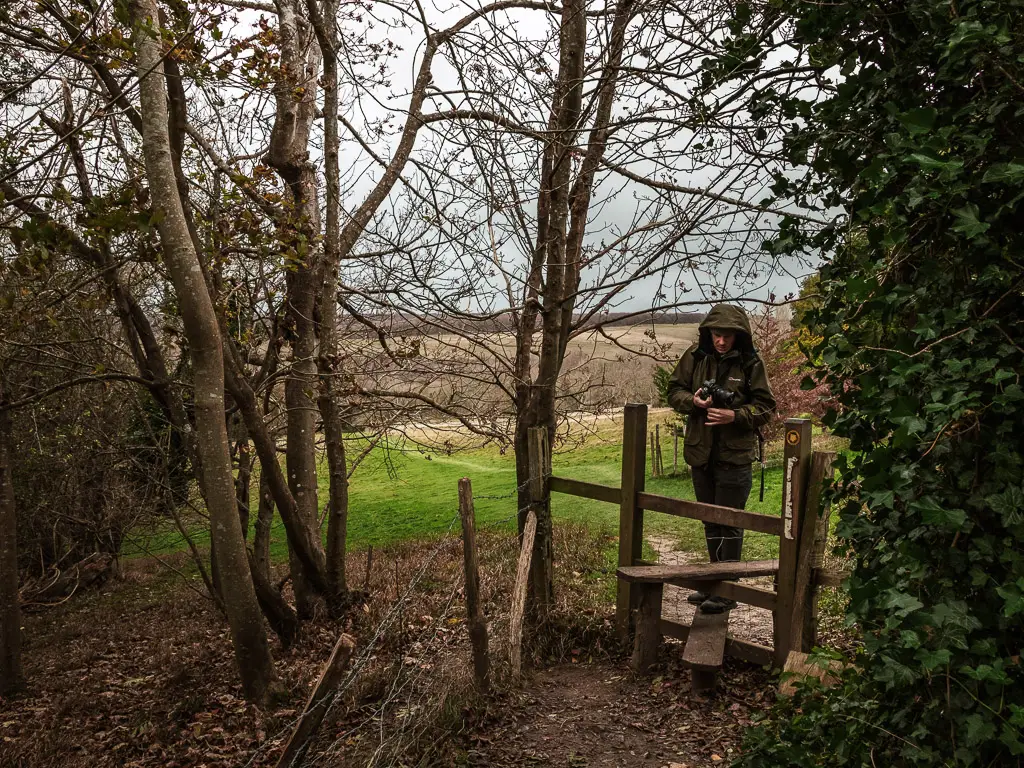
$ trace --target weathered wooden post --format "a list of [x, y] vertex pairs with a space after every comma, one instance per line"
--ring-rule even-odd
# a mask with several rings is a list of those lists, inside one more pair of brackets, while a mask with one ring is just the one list
[[[637, 494], [645, 489], [645, 479], [647, 428], [647, 406], [642, 404], [626, 404], [624, 411], [624, 421], [622, 455], [618, 566], [632, 566], [640, 559], [642, 551], [643, 510], [637, 505]], [[631, 586], [628, 582], [619, 579], [617, 585], [616, 624], [619, 637], [624, 641], [628, 640], [630, 629], [630, 616], [633, 605]]]
[[651, 464], [651, 477], [654, 478], [658, 477], [657, 453], [656, 450], [655, 435], [652, 430], [649, 434], [650, 460]]
[[777, 599], [774, 614], [774, 662], [780, 669], [784, 665], [789, 652], [794, 649], [792, 633], [800, 529], [806, 497], [806, 485], [811, 455], [811, 422], [807, 419], [788, 419], [785, 423], [784, 478], [782, 506], [783, 529], [779, 549], [779, 568], [776, 580]]
[[277, 763], [277, 768], [298, 768], [304, 761], [306, 747], [320, 726], [333, 700], [332, 696], [342, 680], [343, 674], [355, 649], [355, 642], [351, 637], [343, 633], [334, 646], [331, 655], [309, 697], [301, 715]]
[[658, 477], [664, 477], [664, 467], [661, 444], [660, 431], [660, 424], [655, 424], [655, 450], [656, 462], [658, 469]]
[[489, 685], [489, 667], [487, 627], [480, 604], [478, 556], [475, 537], [475, 518], [471, 482], [469, 478], [462, 478], [459, 482], [459, 506], [463, 533], [465, 584], [465, 591], [467, 610], [467, 620], [473, 658], [475, 683], [478, 691], [487, 692]]
[[633, 585], [637, 591], [636, 636], [631, 663], [633, 670], [644, 675], [657, 660], [658, 651], [662, 638], [659, 626], [662, 611], [663, 591], [663, 583], [638, 583]]
[[806, 489], [806, 502], [803, 507], [798, 543], [791, 635], [792, 648], [806, 653], [811, 651], [816, 641], [816, 587], [813, 568], [821, 566], [829, 522], [829, 506], [821, 504], [823, 485], [832, 472], [835, 453], [814, 451], [811, 458], [809, 474]]
[[530, 571], [533, 552], [534, 540], [537, 529], [537, 516], [531, 509], [527, 516], [517, 568], [510, 619], [510, 661], [513, 680], [518, 680], [521, 673], [521, 654], [522, 636], [528, 581], [528, 575]]

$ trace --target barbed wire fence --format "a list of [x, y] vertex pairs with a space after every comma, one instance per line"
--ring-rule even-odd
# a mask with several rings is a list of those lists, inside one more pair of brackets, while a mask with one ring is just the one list
[[[430, 752], [439, 747], [429, 738], [439, 726], [456, 727], [474, 692], [464, 597], [465, 579], [458, 503], [438, 540], [427, 548], [400, 548], [391, 554], [393, 565], [379, 555], [368, 578], [370, 597], [359, 619], [357, 647], [340, 684], [316, 706], [323, 708], [324, 724], [318, 737], [312, 740], [301, 764], [306, 766], [343, 764], [381, 766], [402, 764], [409, 752]], [[488, 626], [492, 677], [500, 686], [506, 683], [509, 657], [509, 608], [521, 540], [515, 520], [534, 506], [530, 504], [500, 518], [476, 523], [481, 569], [481, 593]], [[303, 715], [301, 711], [277, 727], [250, 756], [247, 766], [272, 765]], [[535, 479], [531, 479], [501, 494], [474, 494], [474, 502], [514, 500]]]

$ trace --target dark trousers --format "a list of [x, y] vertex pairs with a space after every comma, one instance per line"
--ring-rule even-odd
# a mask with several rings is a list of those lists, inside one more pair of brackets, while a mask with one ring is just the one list
[[[699, 502], [740, 509], [744, 509], [752, 487], [752, 469], [750, 464], [737, 466], [718, 464], [710, 464], [703, 467], [691, 467], [692, 477], [696, 498]], [[704, 523], [705, 535], [711, 562], [740, 561], [742, 553], [743, 532], [741, 528], [710, 523]]]

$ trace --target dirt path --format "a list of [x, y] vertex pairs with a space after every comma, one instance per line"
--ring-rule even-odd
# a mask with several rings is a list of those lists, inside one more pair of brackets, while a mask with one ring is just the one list
[[680, 666], [681, 644], [667, 643], [655, 677], [638, 678], [629, 673], [626, 662], [557, 666], [534, 674], [519, 702], [471, 736], [467, 752], [468, 766], [573, 766], [595, 768], [606, 766], [636, 766], [644, 768], [700, 768], [727, 764], [736, 754], [744, 729], [750, 724], [752, 712], [763, 710], [774, 696], [769, 674], [752, 666], [728, 662], [721, 676], [719, 692], [707, 698], [691, 694], [688, 673]]

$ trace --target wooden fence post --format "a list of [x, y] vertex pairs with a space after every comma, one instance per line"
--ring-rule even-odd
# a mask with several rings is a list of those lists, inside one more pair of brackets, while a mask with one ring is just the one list
[[518, 561], [516, 581], [514, 586], [513, 599], [510, 618], [510, 661], [513, 680], [518, 681], [521, 673], [521, 652], [523, 623], [528, 583], [534, 544], [534, 539], [537, 529], [537, 517], [531, 509], [528, 513], [523, 535], [520, 556]]
[[[645, 479], [647, 428], [647, 406], [642, 404], [626, 404], [624, 411], [624, 425], [623, 432], [618, 566], [632, 566], [641, 557], [643, 533], [643, 510], [637, 505], [637, 494], [644, 491]], [[633, 605], [631, 585], [620, 578], [617, 583], [616, 626], [619, 637], [624, 641], [629, 637], [631, 612]]]
[[792, 628], [798, 560], [799, 533], [806, 497], [805, 489], [810, 460], [811, 446], [811, 422], [807, 419], [788, 419], [785, 423], [784, 480], [782, 506], [783, 529], [779, 549], [779, 570], [776, 578], [777, 600], [773, 616], [774, 628], [774, 662], [779, 668], [783, 667], [790, 651], [793, 650]]
[[480, 604], [478, 557], [475, 536], [475, 518], [471, 482], [469, 478], [462, 478], [459, 482], [459, 507], [463, 533], [465, 584], [468, 629], [472, 649], [475, 685], [480, 692], [487, 692], [489, 685], [489, 668], [487, 627]]
[[656, 461], [658, 468], [658, 476], [663, 477], [665, 475], [660, 433], [660, 424], [655, 424], [655, 447]]
[[825, 542], [821, 532], [827, 537], [829, 508], [821, 503], [823, 484], [831, 474], [835, 453], [815, 451], [812, 454], [806, 490], [806, 502], [803, 507], [798, 542], [797, 567], [794, 589], [794, 600], [792, 616], [791, 642], [794, 650], [809, 653], [816, 642], [816, 591], [813, 568], [820, 567]]
[[529, 601], [532, 616], [539, 619], [545, 616], [554, 603], [553, 584], [553, 532], [550, 505], [549, 478], [551, 474], [551, 460], [547, 429], [542, 426], [528, 429], [530, 483], [529, 488], [531, 505], [536, 515], [537, 520], [532, 559], [530, 564]]
[[655, 437], [653, 430], [649, 434], [649, 442], [651, 471], [651, 477], [655, 479], [658, 475], [657, 456], [656, 450]]

